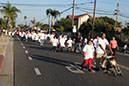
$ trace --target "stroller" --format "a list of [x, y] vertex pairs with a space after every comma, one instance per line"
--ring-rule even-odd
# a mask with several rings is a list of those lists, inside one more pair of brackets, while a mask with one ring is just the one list
[[105, 55], [104, 57], [106, 62], [105, 64], [106, 68], [107, 71], [111, 73], [111, 74], [115, 76], [119, 75], [122, 76], [123, 74], [119, 66], [116, 61], [116, 58], [113, 56], [112, 55], [110, 56]]

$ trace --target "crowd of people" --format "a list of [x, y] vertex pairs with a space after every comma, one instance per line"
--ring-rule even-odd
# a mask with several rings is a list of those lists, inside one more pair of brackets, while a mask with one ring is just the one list
[[[40, 43], [40, 46], [45, 46], [43, 45], [47, 43], [45, 42], [49, 39], [51, 43], [52, 47], [52, 51], [55, 52], [63, 52], [64, 49], [67, 45], [67, 52], [72, 52], [73, 50], [76, 54], [78, 50], [79, 53], [81, 53], [83, 52], [84, 61], [81, 66], [82, 71], [83, 70], [85, 65], [88, 63], [88, 67], [90, 72], [92, 72], [91, 68], [91, 64], [94, 57], [95, 57], [94, 64], [95, 62], [96, 67], [96, 71], [100, 71], [100, 69], [105, 70], [106, 70], [105, 64], [105, 60], [103, 59], [103, 55], [106, 54], [107, 54], [106, 47], [107, 45], [112, 55], [115, 56], [116, 54], [116, 49], [120, 50], [119, 49], [116, 39], [115, 41], [115, 37], [112, 37], [112, 39], [109, 43], [108, 40], [106, 38], [106, 34], [104, 33], [100, 35], [96, 35], [98, 36], [94, 39], [91, 39], [83, 38], [79, 32], [76, 35], [73, 39], [72, 41], [72, 38], [67, 36], [66, 34], [62, 34], [58, 35], [54, 33], [50, 34], [45, 32], [39, 31], [41, 32], [29, 31], [10, 31], [9, 33], [9, 37], [10, 36], [18, 35], [23, 41], [24, 37], [26, 42], [31, 40], [32, 41], [36, 41]], [[127, 46], [127, 44], [126, 44], [123, 49], [124, 54], [125, 53]], [[73, 43], [74, 45], [74, 51], [73, 48]]]

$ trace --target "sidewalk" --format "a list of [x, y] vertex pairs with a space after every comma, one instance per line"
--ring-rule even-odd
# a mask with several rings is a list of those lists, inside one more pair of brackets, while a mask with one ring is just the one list
[[0, 86], [13, 86], [13, 38], [3, 36], [5, 37], [3, 38], [9, 41], [5, 42], [0, 42], [0, 46], [5, 46], [4, 52], [1, 54], [5, 57], [4, 58], [1, 69], [0, 70]]

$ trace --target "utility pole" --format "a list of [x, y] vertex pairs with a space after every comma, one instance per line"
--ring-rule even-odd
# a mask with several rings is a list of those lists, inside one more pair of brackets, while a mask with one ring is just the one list
[[50, 16], [49, 14], [48, 22], [49, 26], [48, 24], [49, 35], [51, 33], [50, 29], [51, 31], [50, 26]]
[[73, 0], [73, 6], [72, 17], [72, 28], [74, 25], [74, 10], [75, 4], [75, 0]]
[[94, 8], [93, 19], [92, 32], [92, 40], [94, 37], [94, 30], [95, 18], [96, 6], [96, 0], [94, 2]]
[[117, 3], [117, 8], [118, 9], [114, 11], [116, 11], [115, 15], [116, 13], [116, 17], [115, 26], [115, 30], [117, 26], [118, 12], [121, 10], [117, 10], [119, 9], [119, 3]]

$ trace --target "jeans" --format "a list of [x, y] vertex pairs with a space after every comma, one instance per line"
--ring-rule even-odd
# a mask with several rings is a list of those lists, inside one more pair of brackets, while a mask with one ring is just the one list
[[75, 43], [74, 53], [75, 51], [76, 53], [77, 47], [80, 53], [81, 51], [81, 43]]
[[44, 45], [44, 39], [41, 39], [41, 45]]

